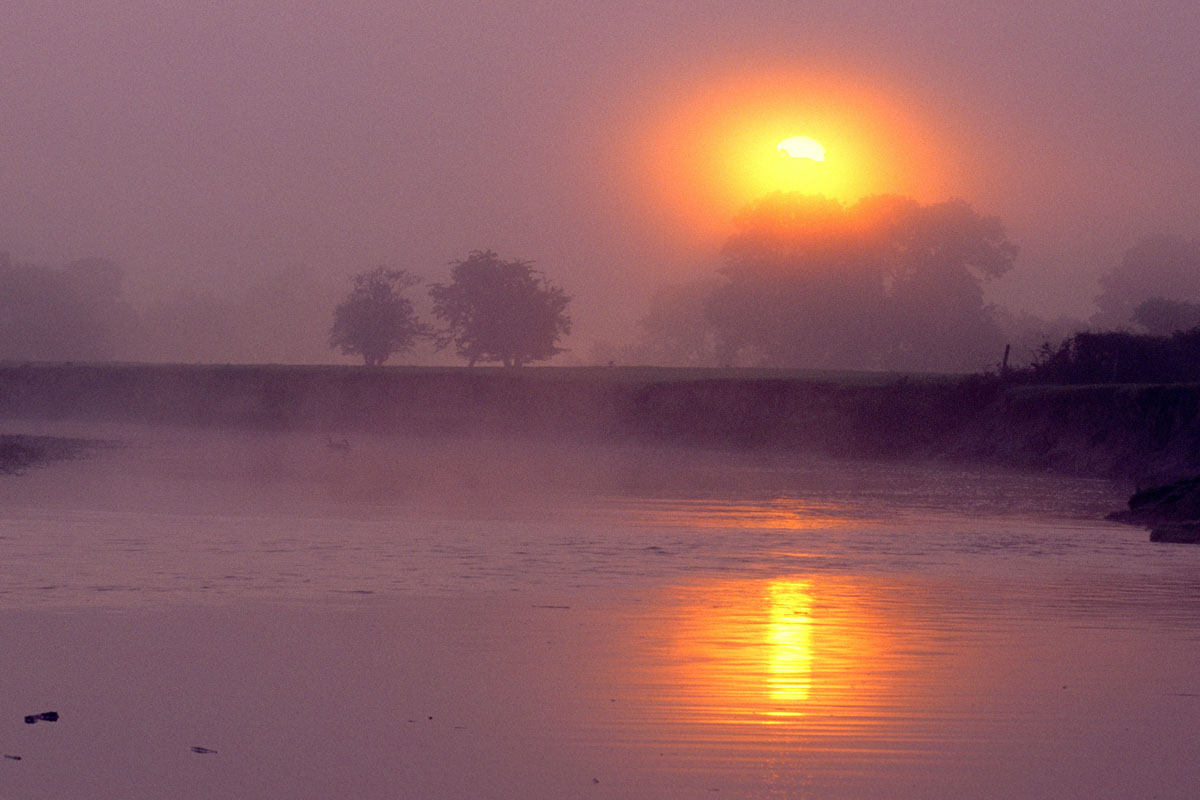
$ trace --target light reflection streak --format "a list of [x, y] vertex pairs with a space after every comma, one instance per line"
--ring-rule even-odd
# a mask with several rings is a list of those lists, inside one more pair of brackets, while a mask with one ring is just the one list
[[901, 628], [870, 595], [877, 589], [839, 578], [809, 575], [758, 580], [725, 580], [676, 588], [668, 604], [674, 607], [661, 622], [671, 626], [664, 636], [669, 644], [652, 660], [658, 675], [650, 679], [662, 694], [654, 701], [664, 716], [680, 723], [743, 729], [747, 726], [826, 735], [857, 733], [888, 716], [895, 686], [890, 685], [912, 666], [896, 663], [902, 649], [897, 643]]
[[639, 502], [638, 509], [629, 513], [630, 521], [636, 524], [666, 527], [709, 528], [726, 528], [750, 531], [827, 530], [848, 527], [857, 521], [846, 507], [836, 504], [796, 498], [780, 498], [766, 501], [727, 501], [721, 502], [680, 500], [646, 501]]
[[791, 716], [803, 713], [802, 703], [809, 698], [812, 686], [813, 640], [811, 613], [812, 601], [807, 581], [772, 581], [767, 587], [769, 621], [767, 625], [764, 657], [769, 696], [782, 707], [769, 713], [774, 716]]

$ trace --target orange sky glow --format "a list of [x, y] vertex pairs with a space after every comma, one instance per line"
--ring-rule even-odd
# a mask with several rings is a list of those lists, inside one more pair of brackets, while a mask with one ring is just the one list
[[[661, 113], [643, 130], [637, 170], [647, 203], [666, 206], [679, 223], [696, 232], [720, 235], [740, 210], [764, 195], [778, 191], [825, 195], [848, 203], [873, 194], [903, 194], [927, 203], [948, 199], [957, 183], [954, 148], [899, 100], [848, 80], [817, 76], [776, 74], [735, 78], [711, 85], [661, 105]], [[826, 148], [826, 161], [790, 158], [778, 151], [778, 142], [792, 136], [810, 136]]]

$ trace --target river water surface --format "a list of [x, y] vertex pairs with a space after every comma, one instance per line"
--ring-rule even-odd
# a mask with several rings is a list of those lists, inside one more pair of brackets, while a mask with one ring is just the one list
[[[1200, 718], [1200, 547], [1151, 544], [1145, 530], [1101, 521], [1132, 488], [1104, 481], [921, 464], [546, 443], [383, 439], [326, 440], [322, 437], [110, 428], [59, 432], [97, 434], [118, 443], [87, 458], [0, 480], [0, 750], [0, 797], [445, 797], [1188, 797], [1200, 780], [1192, 737]], [[57, 709], [60, 721], [25, 725], [23, 715]]]

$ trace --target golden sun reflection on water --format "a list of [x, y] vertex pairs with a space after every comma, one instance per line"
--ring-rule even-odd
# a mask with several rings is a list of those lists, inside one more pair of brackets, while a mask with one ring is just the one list
[[877, 588], [839, 578], [810, 576], [761, 580], [725, 580], [675, 589], [662, 651], [654, 659], [659, 696], [654, 702], [665, 720], [745, 730], [746, 726], [768, 729], [826, 735], [857, 733], [877, 726], [893, 713], [893, 683], [915, 665], [897, 662], [901, 627], [876, 601]]
[[767, 585], [768, 617], [763, 658], [766, 668], [766, 682], [770, 698], [780, 705], [780, 710], [768, 712], [773, 716], [792, 716], [803, 712], [803, 703], [810, 697], [813, 661], [812, 600], [808, 581], [773, 581]]
[[640, 501], [638, 511], [627, 514], [627, 519], [634, 524], [668, 527], [706, 528], [727, 528], [748, 531], [826, 530], [847, 527], [855, 522], [848, 508], [832, 503], [796, 498], [781, 498], [762, 501], [718, 501], [672, 500]]

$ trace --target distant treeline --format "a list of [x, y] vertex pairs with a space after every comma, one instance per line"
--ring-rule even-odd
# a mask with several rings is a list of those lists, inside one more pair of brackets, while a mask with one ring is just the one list
[[1064, 340], [1056, 348], [1048, 343], [1043, 346], [1036, 360], [1026, 369], [1013, 372], [1013, 377], [1032, 383], [1048, 384], [1187, 383], [1200, 382], [1200, 326], [1186, 331], [1177, 331], [1169, 335], [1136, 334], [1127, 332], [1080, 332]]
[[[864, 198], [853, 204], [796, 194], [774, 194], [745, 209], [718, 255], [717, 269], [680, 284], [658, 287], [635, 329], [613, 322], [622, 340], [596, 341], [589, 351], [566, 338], [571, 330], [567, 302], [578, 303], [596, 320], [599, 309], [585, 293], [574, 300], [526, 261], [501, 259], [488, 250], [451, 263], [450, 275], [408, 299], [401, 290], [416, 285], [391, 265], [359, 272], [349, 296], [341, 269], [318, 265], [289, 267], [248, 286], [207, 282], [133, 303], [125, 298], [123, 269], [105, 258], [82, 258], [59, 267], [15, 260], [0, 250], [0, 362], [111, 361], [166, 363], [328, 363], [332, 346], [377, 365], [386, 351], [414, 363], [445, 363], [437, 348], [450, 346], [469, 364], [496, 361], [516, 366], [567, 354], [559, 364], [774, 368], [973, 373], [997, 368], [1009, 343], [1008, 367], [1020, 368], [1026, 380], [1043, 382], [1196, 381], [1191, 333], [1200, 325], [1200, 239], [1165, 234], [1143, 237], [1100, 277], [1093, 316], [1046, 319], [989, 303], [984, 286], [1013, 272], [1018, 251], [998, 218], [978, 213], [964, 200], [927, 204], [896, 196]], [[632, 285], [621, 303], [630, 308], [639, 301]], [[398, 321], [398, 329], [376, 325], [379, 319]]]

